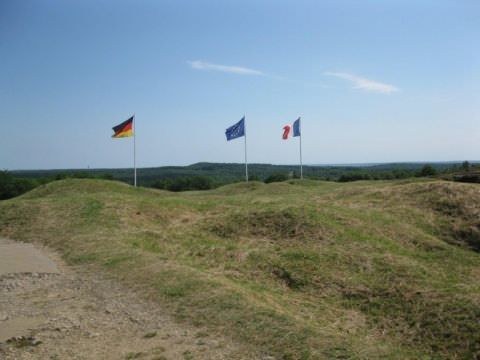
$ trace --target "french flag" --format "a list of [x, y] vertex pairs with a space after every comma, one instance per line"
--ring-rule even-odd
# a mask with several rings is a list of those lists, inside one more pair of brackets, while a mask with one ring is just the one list
[[[293, 137], [301, 136], [300, 129], [300, 118], [299, 118], [293, 122]], [[283, 128], [283, 133], [282, 138], [283, 140], [287, 140], [289, 138], [292, 127], [289, 125], [285, 125]]]

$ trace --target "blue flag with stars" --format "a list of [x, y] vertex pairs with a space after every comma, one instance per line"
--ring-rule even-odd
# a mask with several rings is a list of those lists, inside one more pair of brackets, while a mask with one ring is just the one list
[[293, 124], [293, 137], [301, 136], [300, 125], [300, 118], [298, 118]]
[[243, 117], [239, 122], [228, 128], [227, 128], [225, 132], [227, 140], [228, 141], [241, 137], [245, 136], [245, 117]]

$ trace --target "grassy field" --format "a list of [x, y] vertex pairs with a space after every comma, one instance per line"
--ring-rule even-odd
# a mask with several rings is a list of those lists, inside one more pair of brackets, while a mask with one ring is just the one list
[[18, 198], [0, 202], [0, 235], [20, 240], [45, 244], [57, 250], [72, 264], [85, 264], [107, 272], [135, 288], [145, 296], [156, 300], [181, 322], [186, 322], [207, 328], [212, 333], [226, 334], [243, 346], [245, 354], [270, 355], [277, 359], [474, 359], [480, 357], [480, 190], [478, 185], [431, 180], [340, 183], [313, 181], [296, 181], [270, 184], [256, 183], [228, 185], [212, 191], [175, 193], [132, 187], [118, 182], [97, 180], [63, 180], [44, 185]]

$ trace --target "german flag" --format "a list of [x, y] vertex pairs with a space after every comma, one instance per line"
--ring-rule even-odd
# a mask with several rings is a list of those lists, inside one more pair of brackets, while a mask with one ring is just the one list
[[114, 135], [112, 135], [112, 138], [117, 138], [130, 137], [134, 135], [133, 132], [133, 122], [134, 118], [132, 115], [132, 117], [118, 125], [112, 128], [114, 132]]

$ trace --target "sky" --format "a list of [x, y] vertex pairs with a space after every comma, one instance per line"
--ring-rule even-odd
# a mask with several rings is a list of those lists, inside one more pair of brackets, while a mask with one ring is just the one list
[[294, 164], [299, 161], [299, 138], [281, 139], [283, 127], [301, 116], [303, 161], [308, 164], [338, 164], [417, 161], [479, 160], [480, 154], [480, 2], [476, 0], [298, 0], [184, 1], [94, 0], [70, 1], [0, 0], [0, 169], [99, 168], [131, 167], [133, 163], [133, 138], [111, 139], [113, 127], [135, 114], [137, 167], [193, 164], [197, 162], [244, 162], [244, 139], [226, 141], [224, 130], [245, 115], [249, 163]]

